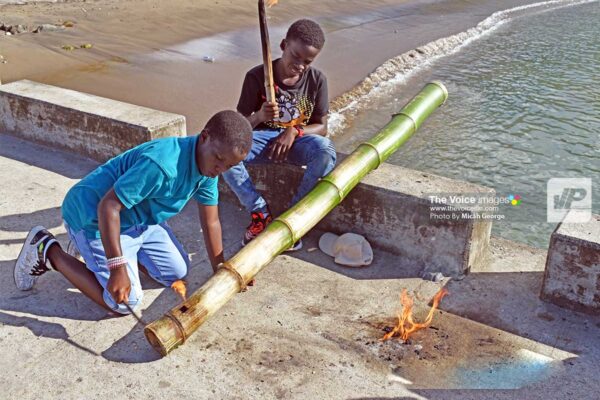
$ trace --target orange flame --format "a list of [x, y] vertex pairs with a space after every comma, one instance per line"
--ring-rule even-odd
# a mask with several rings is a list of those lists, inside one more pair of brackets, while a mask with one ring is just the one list
[[176, 280], [176, 281], [172, 283], [171, 287], [175, 293], [176, 293], [181, 297], [183, 301], [186, 301], [187, 288], [184, 280]]
[[398, 311], [398, 323], [394, 329], [383, 336], [380, 340], [384, 341], [396, 336], [400, 336], [401, 339], [406, 342], [412, 333], [425, 328], [431, 324], [433, 317], [433, 315], [443, 297], [448, 294], [447, 288], [443, 288], [434, 296], [432, 306], [424, 322], [420, 323], [414, 321], [412, 312], [414, 301], [407, 293], [407, 289], [403, 289], [400, 296], [400, 302], [402, 306], [401, 310]]
[[277, 4], [278, 2], [278, 0], [267, 0], [267, 5], [269, 8]]

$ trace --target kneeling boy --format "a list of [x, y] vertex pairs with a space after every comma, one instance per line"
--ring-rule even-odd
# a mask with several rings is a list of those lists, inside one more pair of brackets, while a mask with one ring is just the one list
[[142, 144], [110, 160], [86, 176], [68, 192], [62, 206], [62, 214], [69, 237], [85, 261], [85, 265], [62, 249], [52, 234], [41, 226], [33, 228], [28, 235], [15, 265], [14, 276], [17, 287], [22, 290], [30, 290], [39, 276], [52, 269], [61, 273], [85, 295], [104, 308], [123, 314], [140, 305], [143, 294], [140, 284], [138, 265], [144, 268], [151, 277], [166, 287], [187, 275], [189, 265], [188, 256], [166, 223], [169, 218], [179, 213], [192, 197], [198, 202], [200, 219], [209, 258], [214, 270], [223, 259], [221, 227], [218, 215], [218, 175], [237, 164], [247, 156], [252, 144], [251, 126], [242, 115], [234, 111], [222, 111], [213, 116], [199, 135], [191, 137], [159, 139]]

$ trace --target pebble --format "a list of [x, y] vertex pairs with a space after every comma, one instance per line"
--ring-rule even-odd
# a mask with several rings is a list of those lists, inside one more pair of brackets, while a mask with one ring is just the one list
[[444, 279], [444, 275], [440, 272], [425, 272], [421, 275], [422, 279], [431, 281], [436, 282], [436, 283], [441, 281]]
[[43, 25], [39, 25], [34, 31], [33, 29], [33, 33], [38, 33], [42, 31], [57, 31], [62, 29], [66, 29], [62, 26], [60, 26], [52, 24], [41, 24]]

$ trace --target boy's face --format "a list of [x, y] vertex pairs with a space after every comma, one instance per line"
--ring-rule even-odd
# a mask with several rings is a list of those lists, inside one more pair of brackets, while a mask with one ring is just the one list
[[298, 76], [308, 69], [310, 65], [319, 54], [320, 50], [310, 45], [304, 44], [302, 41], [294, 39], [289, 40], [287, 39], [283, 39], [280, 46], [283, 53], [281, 58], [284, 72], [287, 77]]
[[202, 175], [210, 177], [215, 177], [229, 169], [245, 159], [247, 153], [242, 154], [236, 147], [232, 148], [224, 144], [217, 140], [212, 139], [208, 134], [202, 132], [200, 139], [200, 144], [199, 148], [200, 152], [200, 157], [198, 164]]

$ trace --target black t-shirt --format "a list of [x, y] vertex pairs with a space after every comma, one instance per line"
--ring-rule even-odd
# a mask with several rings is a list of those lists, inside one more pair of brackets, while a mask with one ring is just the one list
[[[314, 67], [310, 67], [302, 75], [296, 84], [292, 86], [288, 86], [280, 82], [275, 82], [275, 89], [276, 98], [279, 108], [279, 120], [259, 124], [255, 129], [259, 130], [268, 129], [277, 129], [299, 125], [303, 126], [314, 123], [321, 123], [320, 119], [329, 112], [327, 81], [325, 75]], [[239, 112], [246, 116], [258, 111], [266, 100], [263, 65], [262, 64], [253, 68], [246, 74], [237, 108]], [[272, 65], [273, 65], [279, 60], [274, 60]]]

